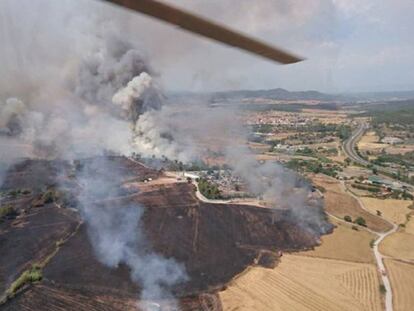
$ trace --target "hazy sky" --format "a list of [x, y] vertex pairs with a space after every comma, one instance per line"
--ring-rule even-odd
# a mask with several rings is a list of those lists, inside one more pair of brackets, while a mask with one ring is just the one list
[[[165, 74], [166, 83], [178, 88], [261, 88], [282, 87], [295, 90], [314, 89], [325, 91], [369, 91], [403, 89], [414, 89], [414, 0], [226, 0], [164, 0], [188, 9], [280, 46], [307, 58], [305, 62], [293, 65], [281, 66], [193, 37], [188, 45], [189, 53], [183, 52], [183, 57], [177, 56], [177, 64], [170, 64]], [[184, 71], [187, 76], [177, 80], [173, 78], [175, 70], [187, 62], [192, 65]]]
[[[81, 52], [88, 50], [86, 35], [99, 29], [106, 29], [103, 24], [120, 24], [119, 34], [127, 37], [139, 45], [159, 74], [163, 88], [170, 90], [204, 91], [228, 89], [254, 89], [282, 87], [291, 90], [314, 89], [329, 92], [401, 90], [414, 89], [414, 0], [161, 0], [191, 11], [286, 49], [308, 59], [301, 63], [282, 66], [199, 37], [140, 14], [128, 13], [93, 0], [18, 0], [1, 0], [0, 8], [0, 54], [2, 69], [0, 83], [7, 83], [9, 72], [18, 71], [22, 73], [30, 67], [35, 72], [53, 62], [57, 63], [81, 56]], [[85, 38], [78, 40], [80, 32]], [[76, 56], [69, 53], [76, 49]], [[99, 24], [90, 23], [97, 20]]]

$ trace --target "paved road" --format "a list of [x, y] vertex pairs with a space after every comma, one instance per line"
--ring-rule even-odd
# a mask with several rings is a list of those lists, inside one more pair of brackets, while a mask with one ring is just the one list
[[[397, 170], [385, 167], [374, 165], [357, 154], [356, 149], [356, 145], [361, 138], [369, 127], [368, 123], [361, 123], [348, 140], [345, 141], [343, 145], [343, 150], [351, 160], [364, 166], [371, 166], [381, 173], [382, 172], [389, 175], [395, 174], [395, 176], [398, 172]], [[399, 183], [404, 186], [412, 192], [414, 187], [410, 184], [397, 180], [395, 180]]]
[[366, 123], [361, 123], [358, 128], [354, 131], [349, 139], [345, 141], [344, 145], [343, 146], [344, 151], [350, 159], [362, 165], [366, 166], [370, 164], [371, 163], [361, 157], [357, 154], [355, 148], [357, 143], [361, 138], [365, 132], [369, 127]]

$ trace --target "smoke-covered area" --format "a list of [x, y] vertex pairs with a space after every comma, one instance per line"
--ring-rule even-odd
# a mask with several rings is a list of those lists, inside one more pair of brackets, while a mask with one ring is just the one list
[[[189, 162], [203, 157], [212, 142], [224, 154], [229, 165], [247, 182], [253, 193], [263, 196], [278, 207], [291, 209], [299, 222], [309, 228], [323, 231], [323, 215], [319, 209], [311, 209], [306, 202], [307, 188], [297, 184], [295, 176], [275, 164], [258, 165], [250, 151], [244, 147], [246, 134], [234, 110], [208, 107], [206, 101], [163, 105], [165, 100], [158, 82], [158, 75], [148, 63], [148, 58], [138, 46], [127, 40], [128, 32], [123, 32], [121, 15], [108, 9], [97, 10], [98, 18], [87, 19], [82, 11], [84, 7], [91, 8], [82, 1], [78, 5], [67, 1], [56, 3], [41, 0], [42, 5], [31, 11], [11, 1], [0, 7], [0, 16], [5, 18], [0, 31], [2, 44], [0, 56], [8, 62], [0, 79], [0, 138], [2, 159], [12, 164], [22, 157], [73, 159], [103, 155], [107, 151], [125, 155], [135, 152], [145, 156]], [[144, 207], [132, 206], [121, 208], [96, 205], [95, 201], [122, 194], [114, 181], [119, 173], [106, 161], [102, 161], [82, 169], [79, 173], [81, 212], [88, 226], [89, 234], [97, 256], [101, 262], [113, 268], [123, 263], [131, 269], [131, 278], [142, 285], [142, 299], [169, 298], [168, 288], [186, 279], [184, 268], [173, 260], [164, 258], [151, 251], [140, 222]], [[36, 30], [45, 35], [37, 41], [19, 29], [17, 22], [23, 21], [22, 29], [28, 31], [32, 22], [38, 26]], [[107, 170], [106, 178], [95, 176], [95, 170]], [[52, 20], [42, 22], [42, 16], [53, 16]], [[106, 16], [114, 17], [110, 22], [105, 21]], [[33, 47], [27, 46], [32, 41]]]
[[[77, 179], [81, 187], [81, 192], [78, 198], [80, 202], [81, 213], [88, 226], [88, 232], [97, 257], [101, 262], [110, 267], [116, 268], [123, 263], [130, 268], [132, 280], [136, 281], [142, 289], [141, 293], [142, 307], [145, 311], [149, 301], [156, 301], [160, 299], [170, 299], [174, 301], [169, 289], [173, 286], [185, 281], [187, 278], [184, 265], [179, 264], [173, 259], [168, 259], [152, 251], [144, 232], [141, 220], [144, 211], [143, 207], [136, 204], [124, 206], [115, 206], [104, 203], [105, 199], [124, 196], [126, 192], [120, 186], [119, 181], [123, 179], [123, 175], [112, 162], [103, 157], [88, 161], [78, 169]], [[170, 303], [172, 310], [177, 309]]]
[[255, 155], [246, 145], [249, 132], [242, 122], [241, 112], [233, 107], [210, 107], [208, 97], [201, 102], [182, 98], [182, 104], [176, 103], [166, 108], [172, 112], [175, 108], [175, 113], [164, 114], [155, 111], [157, 122], [149, 124], [161, 124], [163, 131], [168, 133], [172, 137], [178, 137], [180, 140], [174, 140], [174, 148], [169, 148], [169, 140], [161, 139], [151, 141], [156, 142], [156, 150], [173, 159], [189, 159], [193, 160], [204, 159], [209, 152], [213, 151], [217, 154], [221, 154], [226, 164], [232, 168], [234, 174], [246, 182], [249, 192], [262, 199], [271, 207], [291, 210], [295, 220], [308, 230], [318, 233], [325, 233], [330, 229], [330, 225], [326, 222], [322, 202], [313, 202], [309, 200], [310, 184], [294, 172], [285, 168], [281, 164], [268, 161], [260, 164], [256, 159]]
[[[132, 149], [131, 141], [133, 137], [132, 131], [139, 116], [146, 111], [160, 108], [162, 99], [159, 91], [152, 81], [149, 68], [141, 54], [131, 45], [120, 39], [115, 39], [110, 35], [106, 40], [99, 41], [104, 45], [98, 47], [95, 52], [83, 59], [77, 66], [77, 73], [73, 72], [59, 83], [54, 83], [53, 90], [40, 88], [26, 103], [16, 98], [7, 98], [1, 105], [0, 131], [3, 136], [14, 137], [19, 142], [30, 146], [30, 156], [34, 156], [50, 158], [58, 157], [71, 158], [100, 154], [104, 149], [124, 154], [130, 153]], [[62, 93], [58, 98], [47, 96], [51, 91]]]
[[[32, 62], [26, 68], [22, 59], [2, 49], [1, 54], [6, 57], [8, 63], [2, 76], [10, 75], [8, 81], [0, 79], [0, 133], [1, 151], [0, 182], [9, 165], [16, 163], [20, 158], [73, 159], [98, 156], [92, 166], [83, 168], [79, 173], [80, 192], [78, 197], [81, 214], [87, 225], [90, 238], [98, 259], [107, 266], [115, 268], [121, 264], [129, 266], [131, 278], [141, 286], [141, 300], [173, 299], [169, 291], [170, 287], [187, 279], [184, 267], [173, 260], [164, 258], [151, 250], [146, 238], [140, 221], [144, 207], [135, 205], [121, 208], [116, 206], [97, 206], [94, 201], [123, 194], [114, 181], [123, 174], [100, 156], [108, 152], [127, 155], [134, 151], [141, 153], [139, 141], [151, 139], [151, 132], [144, 126], [139, 125], [140, 116], [159, 110], [163, 99], [160, 90], [152, 76], [153, 72], [142, 52], [123, 35], [120, 26], [93, 17], [91, 21], [75, 17], [82, 5], [71, 5], [65, 2], [62, 9], [51, 3], [42, 1], [45, 9], [35, 8], [36, 17], [24, 10], [23, 16], [19, 6], [8, 2], [1, 14], [14, 22], [14, 13], [38, 24], [45, 34], [44, 40], [51, 46], [33, 44]], [[6, 37], [3, 43], [15, 46], [16, 54], [26, 57], [27, 47], [21, 40], [28, 39], [26, 33], [21, 33], [10, 23], [6, 27], [17, 36], [11, 37], [2, 30], [1, 34]], [[62, 24], [55, 20], [44, 23], [37, 19], [47, 12], [57, 15], [74, 27], [61, 39], [56, 32], [66, 33]], [[105, 177], [95, 174], [97, 170], [106, 171]], [[67, 50], [63, 40], [73, 40]], [[150, 127], [163, 129], [153, 122]], [[110, 13], [103, 10], [101, 18]], [[152, 139], [152, 146], [160, 143]], [[53, 57], [43, 58], [50, 53]], [[145, 129], [137, 133], [138, 128]], [[46, 55], [39, 55], [46, 50]], [[158, 154], [164, 153], [162, 148]], [[148, 308], [142, 304], [142, 309]]]
[[271, 207], [286, 209], [290, 210], [298, 223], [308, 230], [318, 233], [325, 233], [329, 231], [331, 227], [326, 221], [320, 202], [313, 202], [317, 204], [310, 204], [308, 197], [310, 190], [310, 185], [308, 184], [295, 173], [285, 168], [279, 164], [270, 162], [259, 164], [251, 153], [245, 147], [233, 147], [227, 148], [226, 155], [228, 162], [231, 163], [234, 173], [238, 175], [246, 181], [251, 192], [263, 198]]

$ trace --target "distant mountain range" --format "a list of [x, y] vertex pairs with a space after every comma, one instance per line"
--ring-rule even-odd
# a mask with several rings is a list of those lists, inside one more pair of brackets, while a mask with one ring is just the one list
[[402, 91], [380, 92], [352, 93], [329, 94], [313, 90], [301, 91], [291, 91], [281, 88], [274, 88], [276, 89], [260, 90], [243, 90], [225, 91], [209, 93], [177, 93], [171, 96], [174, 98], [178, 98], [183, 96], [201, 99], [207, 99], [211, 102], [230, 101], [235, 101], [243, 99], [256, 99], [258, 98], [274, 100], [292, 100], [296, 101], [305, 100], [313, 100], [327, 102], [349, 102], [366, 101], [399, 100], [414, 99], [414, 91]]
[[307, 91], [290, 91], [280, 88], [264, 90], [241, 90], [233, 91], [217, 92], [212, 94], [213, 101], [228, 100], [242, 99], [251, 98], [261, 98], [277, 100], [310, 100], [329, 101], [333, 101], [343, 99], [342, 95], [327, 94], [316, 91], [311, 90]]

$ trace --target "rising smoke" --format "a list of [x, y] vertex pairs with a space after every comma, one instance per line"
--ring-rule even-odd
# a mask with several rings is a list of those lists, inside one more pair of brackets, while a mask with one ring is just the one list
[[[7, 163], [15, 162], [19, 157], [31, 157], [73, 159], [102, 155], [106, 151], [127, 155], [136, 152], [146, 156], [162, 157], [187, 162], [203, 157], [205, 149], [197, 144], [202, 140], [207, 146], [212, 140], [217, 144], [236, 173], [246, 180], [252, 192], [263, 196], [280, 207], [291, 209], [299, 222], [312, 229], [323, 230], [320, 210], [309, 209], [306, 200], [307, 189], [297, 184], [295, 177], [276, 164], [258, 165], [250, 151], [242, 147], [246, 137], [235, 111], [228, 109], [212, 109], [207, 106], [191, 103], [177, 110], [173, 105], [162, 106], [165, 99], [157, 82], [157, 75], [140, 49], [126, 39], [122, 27], [108, 26], [106, 22], [96, 21], [72, 20], [70, 34], [62, 39], [60, 35], [65, 32], [61, 26], [51, 27], [47, 24], [38, 30], [50, 35], [49, 39], [52, 46], [38, 46], [36, 41], [29, 53], [25, 43], [31, 41], [27, 34], [18, 33], [18, 27], [7, 27], [24, 41], [14, 54], [7, 50], [5, 55], [9, 61], [2, 76], [10, 75], [8, 79], [0, 78], [0, 144], [7, 144], [8, 148], [1, 148], [2, 159], [9, 159]], [[92, 244], [99, 260], [112, 268], [124, 263], [131, 268], [131, 278], [143, 286], [142, 299], [170, 298], [169, 287], [185, 280], [185, 273], [182, 266], [153, 252], [148, 244], [140, 221], [144, 207], [132, 206], [119, 208], [98, 206], [92, 203], [110, 194], [117, 195], [117, 188], [105, 179], [96, 177], [93, 173], [96, 169], [104, 169], [116, 176], [120, 174], [108, 161], [103, 160], [91, 169], [81, 170], [79, 178], [83, 190], [80, 195], [81, 212], [87, 224]], [[63, 4], [69, 13], [54, 18], [53, 25], [60, 25], [58, 19], [67, 20], [79, 13], [79, 8], [67, 1]], [[0, 14], [21, 15], [20, 8], [8, 2], [8, 6]], [[42, 8], [51, 15], [61, 11], [55, 3]], [[16, 38], [8, 33], [3, 46], [10, 47]], [[28, 53], [32, 55], [27, 61], [15, 56]], [[67, 41], [75, 41], [68, 47]], [[101, 11], [103, 17], [108, 12]]]
[[[108, 196], [118, 196], [121, 190], [111, 182], [115, 179], [122, 180], [122, 173], [101, 155], [109, 151], [117, 154], [130, 155], [133, 151], [143, 153], [153, 151], [157, 142], [153, 142], [141, 151], [142, 141], [151, 141], [154, 131], [142, 130], [146, 127], [139, 125], [140, 120], [152, 119], [144, 116], [160, 110], [163, 96], [153, 77], [154, 73], [143, 54], [123, 36], [119, 27], [110, 26], [108, 32], [99, 33], [101, 22], [86, 27], [87, 35], [76, 26], [77, 34], [71, 32], [71, 37], [80, 48], [71, 54], [61, 49], [56, 50], [56, 56], [46, 61], [40, 57], [27, 67], [22, 68], [20, 59], [9, 56], [10, 63], [14, 63], [15, 67], [9, 69], [10, 81], [0, 81], [0, 137], [1, 149], [0, 182], [8, 166], [15, 163], [22, 157], [71, 160], [88, 157], [98, 157], [91, 167], [85, 167], [77, 175], [81, 190], [79, 194], [80, 211], [88, 229], [90, 240], [98, 259], [107, 266], [115, 268], [121, 264], [127, 265], [131, 272], [131, 279], [141, 286], [141, 300], [170, 299], [169, 305], [175, 309], [170, 288], [187, 279], [184, 267], [172, 259], [166, 259], [153, 251], [144, 233], [141, 220], [145, 207], [134, 205], [123, 207], [119, 206], [103, 207], [92, 203]], [[51, 45], [60, 42], [60, 38], [52, 36]], [[69, 61], [59, 56], [60, 52], [64, 55], [73, 57]], [[109, 172], [104, 176], [95, 174], [97, 170]], [[9, 4], [10, 14], [17, 7]], [[154, 122], [151, 127], [160, 129]], [[147, 309], [147, 305], [141, 305], [141, 309]], [[40, 52], [33, 48], [34, 55]], [[159, 137], [164, 135], [158, 129]], [[52, 28], [47, 34], [55, 32]], [[53, 61], [58, 58], [62, 63]], [[16, 68], [23, 71], [16, 73]]]
[[169, 289], [178, 283], [186, 281], [185, 267], [172, 259], [167, 259], [154, 252], [146, 239], [141, 220], [145, 208], [136, 204], [127, 206], [114, 206], [101, 203], [106, 199], [122, 196], [123, 192], [118, 183], [126, 178], [113, 163], [105, 158], [96, 158], [83, 166], [77, 175], [77, 179], [81, 186], [81, 192], [79, 198], [83, 219], [87, 222], [89, 235], [96, 254], [100, 261], [111, 268], [115, 268], [122, 264], [127, 265], [131, 271], [131, 279], [142, 286], [141, 299], [141, 308], [146, 309], [147, 301], [156, 301], [160, 299], [169, 299], [171, 311], [178, 308]]
[[246, 147], [232, 146], [232, 148], [227, 148], [226, 153], [227, 160], [231, 165], [235, 174], [239, 175], [242, 179], [246, 181], [249, 189], [252, 193], [263, 198], [265, 202], [272, 207], [277, 208], [287, 209], [291, 211], [295, 221], [307, 230], [319, 234], [328, 232], [331, 228], [330, 224], [326, 222], [321, 202], [313, 202], [308, 198], [310, 191], [310, 186], [294, 172], [286, 169], [279, 164], [270, 162], [259, 164], [252, 153]]

